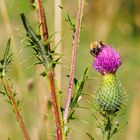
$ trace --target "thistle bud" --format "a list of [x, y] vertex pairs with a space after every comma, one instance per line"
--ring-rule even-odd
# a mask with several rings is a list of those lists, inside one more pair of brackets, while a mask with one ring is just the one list
[[98, 72], [102, 74], [102, 82], [97, 93], [97, 98], [96, 96], [98, 107], [99, 105], [100, 109], [110, 114], [114, 113], [120, 110], [120, 108], [124, 105], [125, 95], [124, 91], [121, 85], [121, 83], [118, 79], [115, 74], [117, 70], [122, 63], [119, 53], [113, 48], [111, 46], [100, 43], [100, 45], [102, 45], [100, 50], [97, 54], [96, 52], [95, 60], [93, 64], [93, 66]]

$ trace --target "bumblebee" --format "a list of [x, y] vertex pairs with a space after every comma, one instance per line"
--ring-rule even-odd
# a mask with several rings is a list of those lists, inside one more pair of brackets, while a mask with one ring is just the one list
[[105, 45], [104, 46], [103, 41], [98, 42], [96, 41], [95, 41], [91, 43], [90, 46], [90, 52], [95, 58], [101, 50]]

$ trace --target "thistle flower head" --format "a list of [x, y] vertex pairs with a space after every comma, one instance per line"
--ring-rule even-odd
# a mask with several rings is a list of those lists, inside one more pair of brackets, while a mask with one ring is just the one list
[[102, 82], [97, 92], [96, 100], [98, 105], [102, 111], [104, 111], [110, 114], [113, 114], [121, 109], [124, 104], [125, 100], [125, 93], [121, 85], [121, 83], [116, 76], [115, 73], [121, 64], [122, 62], [119, 53], [113, 48], [109, 45], [103, 44], [102, 40], [101, 42], [93, 42], [90, 49], [90, 53], [95, 57], [95, 60], [93, 66], [96, 70], [102, 74]]
[[101, 49], [99, 53], [97, 55], [95, 59], [95, 61], [93, 65], [94, 68], [99, 72], [104, 75], [105, 74], [111, 73], [115, 73], [117, 69], [118, 69], [122, 62], [119, 54], [115, 49], [108, 45], [104, 45]]

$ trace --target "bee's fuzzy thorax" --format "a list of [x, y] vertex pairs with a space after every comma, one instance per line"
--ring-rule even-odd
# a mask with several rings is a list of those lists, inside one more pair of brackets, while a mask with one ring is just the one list
[[94, 64], [93, 62], [93, 67], [99, 72], [104, 75], [105, 74], [111, 73], [115, 73], [117, 69], [118, 69], [122, 62], [119, 54], [115, 49], [108, 45], [105, 45], [101, 50], [96, 57]]

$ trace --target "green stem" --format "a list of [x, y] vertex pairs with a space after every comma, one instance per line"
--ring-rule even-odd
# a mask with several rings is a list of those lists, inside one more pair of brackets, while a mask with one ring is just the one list
[[109, 130], [105, 132], [105, 140], [110, 140], [110, 130]]
[[105, 125], [104, 132], [104, 140], [110, 140], [111, 136], [112, 124], [112, 117], [108, 115], [105, 116], [105, 120], [104, 127]]

